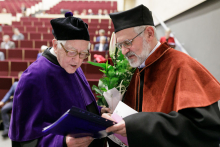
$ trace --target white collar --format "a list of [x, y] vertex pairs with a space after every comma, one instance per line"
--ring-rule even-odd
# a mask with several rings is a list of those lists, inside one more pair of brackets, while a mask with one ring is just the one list
[[56, 53], [54, 52], [54, 48], [53, 47], [49, 50], [50, 52], [50, 53], [57, 57]]
[[159, 47], [161, 43], [160, 44], [159, 40], [157, 44], [154, 48], [149, 54], [145, 60], [138, 68], [144, 68], [145, 66], [145, 62], [150, 55]]

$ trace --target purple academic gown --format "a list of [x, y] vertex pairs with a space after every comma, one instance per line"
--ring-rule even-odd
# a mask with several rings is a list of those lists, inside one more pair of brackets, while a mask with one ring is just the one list
[[[49, 61], [49, 60], [42, 56], [28, 67], [27, 69], [22, 75], [16, 90], [14, 97], [13, 104], [13, 108], [10, 127], [9, 136], [12, 141], [22, 142], [31, 140], [38, 139], [38, 146], [51, 147], [63, 147], [63, 142], [64, 136], [50, 134], [46, 134], [42, 133], [42, 129], [56, 121], [63, 114], [69, 109], [73, 106], [75, 106], [86, 110], [86, 106], [96, 101], [90, 89], [90, 87], [85, 77], [81, 68], [79, 67], [74, 74], [69, 74], [61, 67]], [[100, 107], [96, 106], [100, 114]]]

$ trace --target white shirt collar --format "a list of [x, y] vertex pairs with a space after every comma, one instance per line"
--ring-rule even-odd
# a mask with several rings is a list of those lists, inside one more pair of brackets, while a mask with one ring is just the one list
[[53, 47], [49, 50], [50, 52], [50, 53], [57, 57], [56, 53], [54, 52], [54, 48]]
[[154, 48], [149, 54], [145, 60], [138, 68], [144, 68], [145, 66], [145, 62], [150, 55], [159, 47], [161, 43], [160, 44], [159, 40], [157, 44]]
[[99, 47], [99, 51], [103, 51], [104, 47], [104, 44], [101, 44], [100, 42]]

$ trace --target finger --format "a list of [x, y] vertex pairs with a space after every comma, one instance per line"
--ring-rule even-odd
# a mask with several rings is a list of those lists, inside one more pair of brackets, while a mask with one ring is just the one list
[[115, 125], [114, 125], [106, 129], [106, 132], [111, 132], [116, 133], [114, 132], [118, 131], [122, 129], [122, 127], [117, 125], [117, 124]]
[[119, 123], [112, 126], [106, 129], [106, 132], [114, 132], [115, 134], [115, 132], [120, 130], [125, 129], [125, 125], [124, 121], [120, 121]]
[[118, 134], [122, 136], [127, 137], [127, 135], [125, 131], [123, 130], [119, 130], [121, 131], [114, 132], [114, 134]]
[[76, 138], [76, 144], [82, 144], [88, 142], [89, 142], [94, 138], [90, 137], [85, 137], [81, 138]]
[[111, 114], [109, 113], [104, 113], [103, 112], [102, 117], [110, 120], [113, 120], [113, 118], [111, 118]]
[[101, 112], [102, 114], [106, 112], [106, 108], [101, 108]]
[[122, 135], [126, 135], [126, 129], [124, 127], [123, 129], [115, 131], [114, 133]]
[[111, 114], [109, 113], [104, 113], [107, 115], [111, 117]]
[[71, 140], [68, 141], [67, 144], [68, 147], [85, 147], [89, 146], [89, 145], [93, 140], [94, 139], [88, 140], [87, 140], [84, 142], [77, 142], [80, 140], [75, 138], [73, 139], [72, 137]]
[[87, 137], [75, 138], [70, 135], [67, 135], [67, 137], [68, 141], [72, 144], [81, 144], [85, 142], [87, 142], [93, 140], [93, 138], [88, 136]]
[[104, 108], [104, 113], [112, 113], [110, 108]]
[[72, 143], [66, 146], [71, 147], [88, 147], [91, 143], [93, 141], [88, 141], [90, 142], [85, 142], [76, 144]]
[[123, 129], [112, 131], [114, 134], [118, 134], [122, 136], [127, 137], [126, 130], [124, 127]]
[[89, 145], [94, 139], [90, 140], [88, 140], [88, 141], [76, 144], [74, 147], [76, 146], [77, 147], [88, 147]]
[[126, 132], [125, 134], [121, 134], [121, 136], [126, 137], [127, 137], [127, 136]]

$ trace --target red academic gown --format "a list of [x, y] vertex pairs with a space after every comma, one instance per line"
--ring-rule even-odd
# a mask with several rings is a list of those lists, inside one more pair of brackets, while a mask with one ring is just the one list
[[[157, 48], [153, 54], [149, 56], [145, 63], [146, 66], [140, 71], [137, 69], [131, 81], [124, 99], [124, 102], [134, 109], [143, 112], [129, 116], [124, 119], [126, 126], [129, 147], [175, 147], [179, 146], [188, 147], [193, 147], [198, 146], [202, 147], [213, 146], [217, 146], [220, 142], [220, 113], [216, 103], [220, 98], [220, 83], [210, 74], [206, 68], [201, 65], [198, 61], [183, 53], [169, 47], [167, 43], [163, 43]], [[135, 87], [140, 87], [141, 81], [143, 84], [143, 89], [137, 88]], [[143, 80], [140, 79], [142, 71], [144, 73]]]

